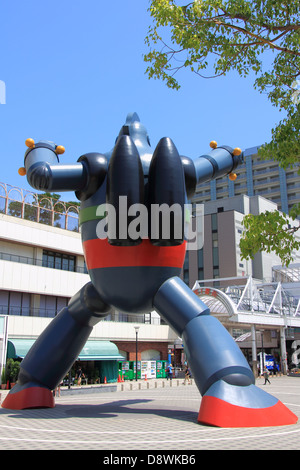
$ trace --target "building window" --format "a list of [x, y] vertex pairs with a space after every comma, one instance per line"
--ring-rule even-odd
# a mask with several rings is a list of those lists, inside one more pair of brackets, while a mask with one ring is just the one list
[[198, 268], [198, 280], [204, 280], [204, 269], [202, 268]]
[[47, 295], [40, 295], [40, 305], [36, 312], [35, 311], [35, 316], [45, 317], [49, 317], [51, 318], [57, 315], [60, 311], [61, 310], [68, 305], [69, 299], [65, 297], [59, 297]]
[[198, 278], [199, 280], [203, 280], [204, 278], [204, 265], [203, 252], [203, 248], [199, 250], [198, 250], [197, 254], [198, 262]]
[[64, 253], [55, 252], [47, 250], [43, 250], [43, 266], [46, 267], [74, 272], [76, 269], [76, 257], [72, 255], [62, 254]]
[[11, 315], [15, 315], [28, 316], [30, 313], [30, 295], [29, 293], [10, 291], [0, 290], [0, 314]]
[[212, 214], [211, 217], [211, 223], [212, 233], [216, 233], [218, 231], [218, 227], [217, 214]]
[[218, 246], [214, 247], [213, 248], [213, 254], [212, 252], [213, 258], [213, 266], [214, 268], [218, 268], [219, 266], [219, 251]]
[[188, 286], [189, 284], [189, 256], [187, 251], [186, 256], [184, 261], [183, 270], [183, 280]]

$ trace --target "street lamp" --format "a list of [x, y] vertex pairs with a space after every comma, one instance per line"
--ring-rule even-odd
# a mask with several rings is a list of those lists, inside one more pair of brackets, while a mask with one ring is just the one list
[[264, 331], [262, 328], [261, 333], [261, 339], [262, 355], [262, 370], [264, 373], [264, 350], [263, 337]]
[[138, 332], [140, 327], [138, 326], [133, 327], [135, 328], [136, 336], [136, 380], [137, 382], [138, 374]]

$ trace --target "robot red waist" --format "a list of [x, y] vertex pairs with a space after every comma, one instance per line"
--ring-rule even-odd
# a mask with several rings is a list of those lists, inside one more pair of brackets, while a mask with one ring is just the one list
[[184, 261], [186, 249], [186, 241], [177, 246], [163, 247], [152, 245], [148, 239], [144, 239], [140, 245], [134, 246], [114, 246], [109, 244], [107, 239], [97, 239], [83, 241], [83, 248], [88, 269], [104, 268], [108, 267], [153, 266], [163, 267], [164, 266], [182, 268]]

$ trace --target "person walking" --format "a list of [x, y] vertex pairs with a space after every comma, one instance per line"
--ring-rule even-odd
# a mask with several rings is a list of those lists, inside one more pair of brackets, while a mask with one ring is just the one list
[[56, 398], [56, 396], [60, 397], [61, 395], [61, 385], [63, 385], [63, 381], [61, 381], [55, 389], [54, 391], [54, 395]]
[[173, 377], [173, 371], [171, 363], [170, 363], [168, 367], [168, 371], [167, 380], [170, 378], [171, 381]]
[[186, 383], [187, 380], [189, 385], [190, 383], [191, 385], [191, 373], [189, 367], [186, 367], [185, 374], [185, 376], [183, 384], [185, 385]]
[[77, 373], [78, 382], [77, 380], [77, 385], [81, 385], [82, 378], [84, 378], [85, 377], [83, 372], [80, 366]]
[[264, 385], [266, 385], [267, 381], [270, 385], [269, 377], [269, 373], [266, 367], [265, 367], [264, 371], [264, 375], [263, 373], [265, 380]]

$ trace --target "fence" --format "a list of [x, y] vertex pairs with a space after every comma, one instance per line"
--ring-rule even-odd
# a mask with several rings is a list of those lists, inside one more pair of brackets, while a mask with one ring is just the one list
[[50, 193], [43, 193], [39, 194], [3, 183], [0, 183], [0, 213], [56, 227], [78, 232], [79, 230], [79, 204], [76, 202], [65, 202], [60, 200], [58, 194], [56, 198]]

